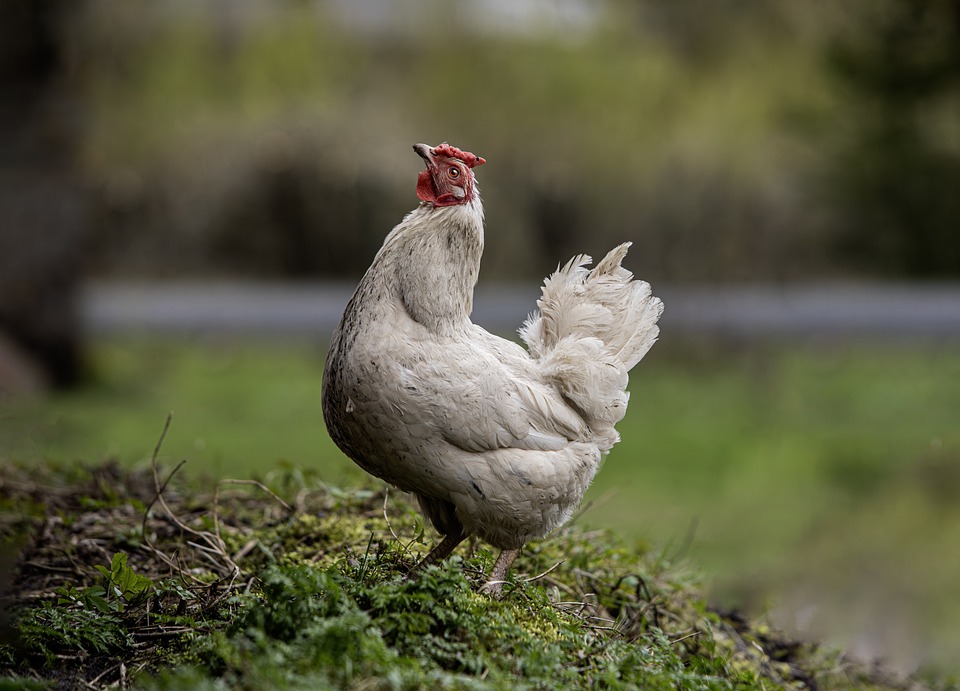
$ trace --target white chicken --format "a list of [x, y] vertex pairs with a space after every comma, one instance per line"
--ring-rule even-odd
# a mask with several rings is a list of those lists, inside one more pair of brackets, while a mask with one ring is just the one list
[[485, 160], [444, 143], [435, 147], [417, 143], [413, 148], [427, 163], [418, 176], [417, 194], [422, 202], [390, 232], [353, 295], [332, 338], [323, 378], [323, 414], [333, 441], [364, 470], [417, 497], [422, 511], [444, 537], [414, 570], [444, 559], [466, 537], [475, 535], [501, 550], [487, 581], [487, 590], [497, 593], [522, 545], [562, 525], [579, 505], [603, 458], [619, 438], [614, 426], [626, 413], [628, 373], [656, 341], [663, 304], [645, 283], [620, 266], [630, 243], [615, 248], [591, 271], [587, 255], [576, 256], [545, 281], [538, 307], [519, 331], [529, 350], [471, 323], [472, 301], [484, 243], [483, 209], [472, 169]]

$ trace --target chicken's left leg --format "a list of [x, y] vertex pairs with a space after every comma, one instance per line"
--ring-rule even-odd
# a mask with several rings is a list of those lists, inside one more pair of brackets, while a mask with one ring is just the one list
[[442, 560], [448, 556], [465, 538], [462, 534], [454, 535], [451, 534], [444, 537], [442, 541], [435, 546], [427, 555], [408, 572], [408, 577], [412, 576], [425, 568]]
[[418, 494], [418, 500], [422, 510], [437, 529], [445, 537], [407, 574], [410, 576], [433, 564], [442, 560], [448, 556], [467, 536], [460, 521], [457, 517], [454, 505], [449, 502], [422, 494]]
[[499, 554], [491, 571], [487, 582], [481, 589], [495, 597], [500, 597], [502, 593], [502, 588], [511, 565], [520, 553], [519, 549], [508, 550], [504, 549]]

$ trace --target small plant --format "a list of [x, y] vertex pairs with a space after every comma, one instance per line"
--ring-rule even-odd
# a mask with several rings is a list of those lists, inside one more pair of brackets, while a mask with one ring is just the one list
[[101, 611], [94, 605], [88, 609], [82, 599], [60, 598], [57, 603], [45, 601], [38, 606], [21, 613], [17, 625], [19, 636], [8, 652], [25, 663], [39, 655], [47, 666], [53, 666], [59, 657], [66, 655], [85, 658], [91, 655], [115, 655], [128, 649], [133, 645], [133, 640], [116, 613], [109, 610]]
[[154, 583], [150, 579], [135, 573], [127, 564], [127, 554], [118, 552], [114, 556], [109, 569], [101, 565], [94, 567], [105, 577], [102, 584], [81, 589], [65, 586], [58, 587], [55, 591], [58, 597], [57, 605], [74, 605], [84, 609], [103, 613], [122, 612], [126, 604], [138, 604], [148, 597], [154, 590]]
[[22, 612], [18, 621], [19, 637], [14, 646], [27, 656], [40, 655], [48, 665], [53, 664], [58, 655], [73, 654], [84, 656], [95, 654], [116, 654], [129, 648], [133, 643], [133, 639], [120, 615], [128, 605], [141, 603], [154, 592], [154, 583], [150, 579], [135, 573], [127, 564], [127, 554], [115, 553], [109, 569], [100, 565], [95, 568], [104, 576], [103, 583], [83, 588], [65, 585], [55, 588], [56, 602], [45, 600], [35, 607]]
[[[157, 584], [149, 578], [135, 572], [128, 564], [128, 555], [119, 551], [113, 557], [109, 568], [102, 565], [94, 566], [103, 578], [100, 583], [85, 587], [65, 585], [55, 588], [56, 601], [43, 600], [35, 606], [20, 611], [16, 623], [19, 636], [10, 644], [0, 646], [0, 659], [6, 658], [11, 664], [18, 659], [23, 663], [40, 656], [47, 666], [52, 666], [63, 657], [83, 659], [96, 655], [119, 656], [129, 652], [136, 643], [136, 637], [146, 606], [151, 600], [155, 602], [154, 621], [184, 623], [193, 622], [190, 617], [164, 614], [163, 600], [173, 598], [181, 604], [196, 598], [195, 594], [176, 582], [162, 581]], [[174, 613], [183, 607], [173, 606]]]

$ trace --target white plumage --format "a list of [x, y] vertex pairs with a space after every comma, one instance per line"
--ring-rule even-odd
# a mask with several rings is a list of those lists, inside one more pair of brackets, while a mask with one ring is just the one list
[[418, 497], [421, 507], [444, 538], [418, 567], [445, 558], [464, 537], [474, 534], [503, 550], [491, 574], [490, 590], [497, 591], [520, 547], [562, 525], [578, 506], [603, 457], [619, 439], [614, 426], [626, 412], [628, 371], [644, 356], [658, 336], [657, 321], [664, 307], [646, 282], [636, 280], [620, 264], [631, 243], [620, 244], [590, 271], [590, 257], [578, 255], [546, 280], [537, 310], [519, 330], [530, 351], [477, 327], [469, 319], [483, 245], [483, 211], [472, 170], [484, 160], [445, 144], [434, 148], [420, 144], [414, 147], [427, 163], [416, 188], [422, 202], [388, 236], [356, 290], [333, 337], [324, 375], [323, 411], [330, 434], [341, 449], [365, 470]]

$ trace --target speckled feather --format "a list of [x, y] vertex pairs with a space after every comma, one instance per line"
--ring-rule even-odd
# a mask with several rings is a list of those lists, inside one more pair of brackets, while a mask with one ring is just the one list
[[441, 207], [424, 202], [391, 231], [347, 306], [332, 341], [324, 373], [322, 412], [335, 443], [362, 468], [403, 490], [416, 493], [426, 514], [443, 534], [475, 534], [501, 549], [516, 549], [562, 525], [577, 508], [604, 455], [618, 439], [614, 425], [625, 413], [627, 373], [655, 342], [662, 305], [645, 282], [637, 281], [620, 264], [629, 244], [614, 249], [591, 271], [585, 268], [590, 258], [578, 256], [546, 280], [538, 310], [520, 330], [529, 350], [476, 327], [469, 319], [483, 246], [483, 212], [478, 192], [464, 204]]

